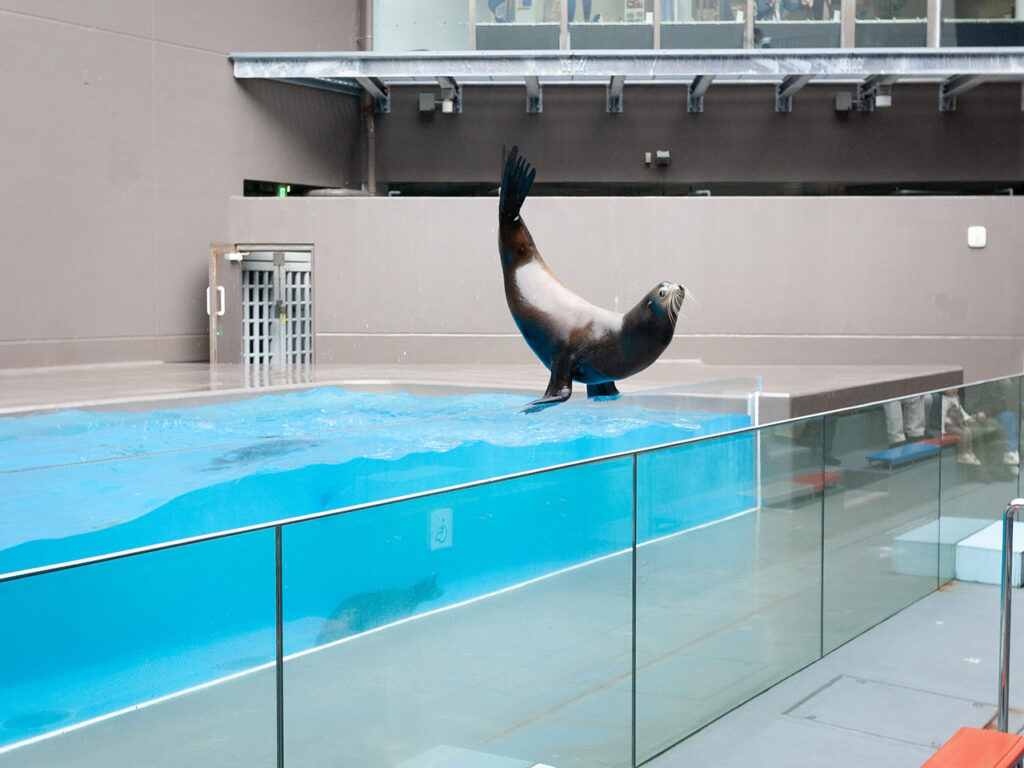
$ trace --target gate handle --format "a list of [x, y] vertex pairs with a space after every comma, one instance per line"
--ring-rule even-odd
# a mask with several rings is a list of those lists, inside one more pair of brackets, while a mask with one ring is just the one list
[[[224, 316], [226, 307], [225, 294], [225, 287], [218, 285], [217, 287], [219, 302], [219, 309], [216, 314], [219, 316]], [[209, 286], [206, 287], [206, 311], [207, 315], [211, 315], [210, 290]]]

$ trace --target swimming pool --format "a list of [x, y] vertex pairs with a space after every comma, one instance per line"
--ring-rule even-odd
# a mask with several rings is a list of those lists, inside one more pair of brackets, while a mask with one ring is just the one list
[[[0, 573], [286, 518], [747, 427], [749, 415], [649, 408], [626, 396], [616, 403], [579, 402], [527, 415], [519, 413], [528, 398], [512, 395], [433, 397], [320, 389], [229, 403], [135, 413], [61, 412], [0, 420], [0, 461], [6, 492], [0, 517]], [[268, 663], [274, 659], [274, 535], [266, 531], [0, 584], [6, 612], [25, 630], [0, 638], [4, 691], [0, 695], [0, 746], [19, 742]], [[492, 485], [304, 523], [284, 528], [285, 653], [294, 654], [424, 612], [472, 599], [626, 550], [633, 542], [632, 478], [627, 458], [508, 481], [495, 493]], [[637, 510], [637, 540], [649, 540], [750, 509], [754, 443], [750, 434], [724, 440], [696, 444], [686, 451], [686, 475], [694, 480], [680, 493], [679, 470], [652, 459], [641, 479], [649, 499], [658, 499], [658, 485], [671, 472], [674, 500]], [[704, 486], [748, 489], [709, 500]]]

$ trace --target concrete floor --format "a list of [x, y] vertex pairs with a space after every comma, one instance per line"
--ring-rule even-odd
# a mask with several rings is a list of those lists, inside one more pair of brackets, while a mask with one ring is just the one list
[[[984, 727], [994, 715], [997, 698], [1000, 588], [955, 582], [926, 597], [701, 731], [647, 764], [652, 768], [724, 768], [755, 765], [765, 768], [797, 768], [828, 765], [840, 768], [916, 768], [961, 726]], [[1011, 662], [1011, 731], [1020, 732], [1024, 678], [1019, 661]], [[1019, 610], [1014, 616], [1014, 636], [1019, 638], [1024, 625]]]
[[[237, 366], [220, 366], [214, 369], [205, 363], [162, 364], [156, 362], [0, 370], [0, 415], [67, 406], [85, 407], [124, 406], [154, 400], [186, 401], [195, 398], [251, 396], [255, 389], [270, 391], [320, 384], [334, 384], [359, 388], [387, 388], [428, 393], [435, 391], [512, 391], [540, 397], [549, 376], [541, 364], [472, 365], [468, 364], [406, 365], [323, 365], [253, 377]], [[645, 371], [618, 384], [623, 392], [761, 377], [763, 422], [812, 414], [961, 384], [963, 370], [955, 366], [779, 366], [707, 365], [692, 361], [659, 360]], [[739, 382], [736, 390], [749, 386]]]

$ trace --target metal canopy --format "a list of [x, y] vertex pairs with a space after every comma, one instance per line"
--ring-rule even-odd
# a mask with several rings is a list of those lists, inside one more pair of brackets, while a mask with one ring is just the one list
[[677, 83], [690, 85], [688, 103], [691, 111], [698, 111], [710, 83], [775, 83], [778, 110], [791, 110], [793, 95], [807, 83], [831, 82], [863, 84], [862, 98], [899, 81], [932, 82], [940, 88], [940, 109], [955, 109], [956, 95], [981, 83], [994, 80], [1024, 80], [1024, 48], [911, 48], [907, 49], [724, 50], [560, 51], [491, 51], [387, 53], [352, 52], [316, 53], [230, 53], [236, 79], [268, 79], [354, 94], [367, 92], [380, 113], [388, 110], [388, 88], [397, 85], [436, 85], [440, 82], [457, 83], [458, 96], [465, 85], [519, 85], [526, 88], [528, 111], [539, 112], [541, 86], [560, 84], [605, 84], [607, 110], [622, 111], [624, 85]]

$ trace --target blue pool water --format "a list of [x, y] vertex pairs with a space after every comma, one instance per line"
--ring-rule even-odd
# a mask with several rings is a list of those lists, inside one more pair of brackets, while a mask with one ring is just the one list
[[[229, 403], [137, 413], [61, 412], [0, 420], [0, 572], [7, 572], [259, 523], [742, 428], [748, 416], [646, 409], [629, 401], [569, 403], [531, 415], [519, 413], [527, 397], [485, 394], [442, 398], [352, 393], [332, 387]], [[0, 747], [251, 668], [274, 659], [274, 532], [261, 532], [0, 584], [0, 598], [9, 624], [23, 629], [0, 637]], [[283, 532], [285, 652], [298, 652], [428, 610], [450, 605], [630, 547], [633, 538], [632, 459], [624, 458], [289, 526]], [[638, 463], [637, 536], [642, 541], [719, 519], [752, 507], [753, 437], [740, 435], [642, 457]]]

